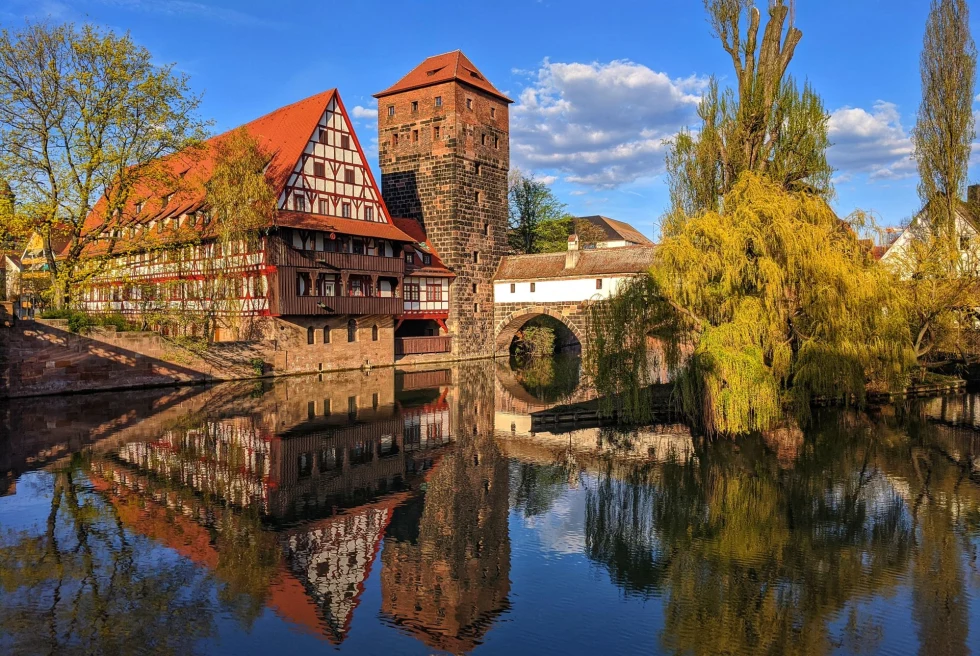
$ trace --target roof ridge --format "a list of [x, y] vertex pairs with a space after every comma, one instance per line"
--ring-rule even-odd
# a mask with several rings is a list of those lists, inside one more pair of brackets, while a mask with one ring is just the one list
[[[284, 111], [292, 109], [296, 106], [319, 97], [325, 95], [327, 101], [337, 93], [337, 87], [331, 88], [317, 93], [283, 106], [261, 115], [206, 139], [205, 141], [211, 141], [227, 135], [237, 130], [271, 117]], [[173, 154], [179, 154], [179, 151]]]

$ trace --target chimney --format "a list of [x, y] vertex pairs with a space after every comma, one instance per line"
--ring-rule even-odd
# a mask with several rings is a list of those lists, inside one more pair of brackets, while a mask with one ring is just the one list
[[980, 207], [980, 184], [974, 184], [968, 186], [967, 200], [969, 205], [972, 207]]
[[573, 234], [568, 237], [565, 265], [565, 269], [572, 269], [577, 265], [580, 254], [579, 247], [579, 239], [577, 234]]

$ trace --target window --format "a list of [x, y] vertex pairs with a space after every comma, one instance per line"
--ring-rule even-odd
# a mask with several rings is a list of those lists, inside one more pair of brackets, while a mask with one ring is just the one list
[[476, 191], [474, 195], [474, 200], [478, 205], [481, 201], [481, 193], [480, 191]]
[[314, 176], [319, 177], [325, 177], [325, 163], [321, 162], [314, 162], [313, 166], [313, 170]]
[[143, 206], [143, 202], [137, 202], [135, 205], [135, 212], [138, 214], [142, 212]]
[[435, 140], [439, 140], [440, 138], [440, 126], [434, 126], [433, 129], [433, 139]]
[[391, 117], [395, 115], [395, 109], [394, 105], [389, 105], [388, 108], [388, 116]]
[[300, 478], [309, 476], [312, 472], [312, 458], [310, 453], [301, 453], [298, 458], [298, 473]]
[[442, 287], [440, 283], [439, 285], [433, 284], [428, 284], [426, 288], [426, 301], [442, 301]]
[[313, 345], [315, 342], [315, 332], [312, 326], [307, 329], [307, 335], [308, 345]]
[[315, 410], [316, 406], [316, 401], [309, 401], [307, 410], [308, 410], [307, 414], [309, 419], [311, 420], [315, 418], [316, 414]]
[[294, 209], [297, 211], [306, 211], [305, 197], [299, 193], [295, 193], [294, 196]]
[[479, 176], [481, 175], [482, 167], [480, 163], [474, 163], [474, 171], [475, 175]]
[[474, 250], [473, 255], [473, 262], [477, 264], [479, 263], [479, 252]]
[[429, 254], [424, 254], [423, 253], [422, 258], [423, 265], [430, 265], [431, 263], [431, 255]]
[[510, 286], [510, 293], [512, 293], [512, 294], [516, 292], [516, 285], [515, 283], [511, 283]]
[[356, 396], [348, 396], [348, 419], [355, 419], [357, 411], [357, 401]]
[[[336, 447], [329, 447], [321, 450], [319, 460], [319, 468], [320, 472], [325, 472], [336, 469], [338, 466], [338, 451]], [[329, 399], [324, 399], [325, 411], [325, 415], [329, 414], [328, 410], [330, 401]]]
[[414, 142], [418, 142], [419, 138], [419, 132], [417, 129], [413, 129], [415, 130], [412, 130], [412, 141]]
[[495, 118], [496, 109], [495, 107], [491, 107], [490, 110], [490, 114], [491, 118]]
[[440, 96], [436, 96], [434, 100], [434, 104], [437, 108], [442, 106], [442, 97]]
[[412, 253], [406, 253], [405, 255], [405, 259], [406, 263], [410, 264], [414, 264], [414, 254]]
[[353, 168], [346, 168], [344, 174], [344, 180], [346, 184], [355, 184], [355, 172]]
[[493, 138], [493, 146], [496, 150], [498, 147], [498, 138], [499, 137], [495, 136]]
[[399, 134], [395, 133], [392, 136], [392, 145], [397, 147], [398, 143], [398, 135]]
[[351, 207], [350, 203], [342, 203], [342, 218], [351, 218]]
[[475, 295], [478, 291], [478, 285], [477, 283], [473, 283], [472, 286], [472, 291]]
[[321, 144], [328, 144], [328, 137], [327, 130], [321, 129], [318, 132], [318, 142]]
[[596, 280], [596, 289], [600, 291], [603, 287], [603, 282], [601, 278], [597, 279]]
[[[373, 325], [372, 328], [372, 341], [378, 341], [379, 337], [379, 329], [377, 325]], [[375, 403], [375, 407], [377, 407], [377, 403]]]
[[417, 283], [404, 283], [403, 288], [405, 301], [414, 302], [420, 301], [420, 285]]
[[530, 285], [530, 290], [532, 293], [536, 291], [536, 284], [533, 282], [531, 282]]
[[351, 319], [348, 323], [347, 329], [348, 335], [348, 342], [352, 343], [356, 341], [357, 329], [357, 324], [355, 320]]
[[466, 107], [468, 110], [472, 110], [472, 100], [471, 98], [467, 98], [466, 101]]
[[344, 134], [346, 135], [341, 135], [341, 148], [344, 149], [349, 149], [350, 147], [350, 140], [349, 135]]
[[370, 221], [374, 221], [374, 208], [369, 206], [365, 208], [364, 213], [365, 211], [365, 220]]
[[486, 145], [486, 135], [487, 134], [483, 133], [481, 135], [481, 145]]
[[474, 303], [474, 310], [473, 308], [474, 313], [479, 313], [479, 303]]
[[485, 223], [484, 226], [484, 233], [486, 236], [490, 236], [491, 232], [490, 225], [489, 223]]
[[320, 199], [318, 204], [319, 214], [324, 215], [329, 214], [329, 205], [327, 200]]
[[418, 101], [412, 101], [411, 104], [411, 110], [413, 113], [418, 111], [418, 105], [419, 105]]
[[[329, 325], [324, 325], [322, 329], [322, 340], [323, 344], [330, 344], [330, 330]], [[325, 414], [329, 414], [328, 413], [325, 406]]]

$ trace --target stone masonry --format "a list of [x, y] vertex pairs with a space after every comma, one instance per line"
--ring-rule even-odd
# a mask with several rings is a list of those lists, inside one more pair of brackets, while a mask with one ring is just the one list
[[452, 285], [448, 328], [453, 337], [453, 355], [459, 359], [493, 355], [493, 278], [500, 259], [507, 252], [507, 179], [509, 167], [509, 123], [507, 103], [498, 97], [454, 80], [379, 98], [379, 156], [384, 200], [392, 216], [418, 219], [444, 262], [457, 276]]

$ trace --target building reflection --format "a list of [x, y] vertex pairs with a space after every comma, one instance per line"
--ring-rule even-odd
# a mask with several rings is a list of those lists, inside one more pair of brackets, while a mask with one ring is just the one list
[[304, 630], [337, 643], [343, 642], [386, 531], [398, 506], [411, 500], [444, 459], [454, 438], [454, 412], [450, 405], [456, 395], [451, 370], [400, 372], [388, 369], [282, 380], [176, 417], [152, 436], [131, 440], [112, 439], [105, 448], [95, 450], [87, 468], [95, 487], [114, 505], [128, 529], [155, 539], [216, 574], [239, 606], [258, 605], [242, 613], [253, 618], [263, 604]]
[[453, 409], [463, 429], [453, 449], [428, 476], [425, 487], [408, 503], [397, 509], [387, 534], [382, 555], [382, 612], [388, 620], [433, 648], [456, 653], [468, 652], [479, 644], [497, 617], [509, 608], [510, 545], [508, 527], [508, 469], [506, 457], [499, 450], [492, 434], [493, 408], [493, 373], [470, 366], [461, 368], [461, 376], [466, 378], [465, 393], [455, 400]]

